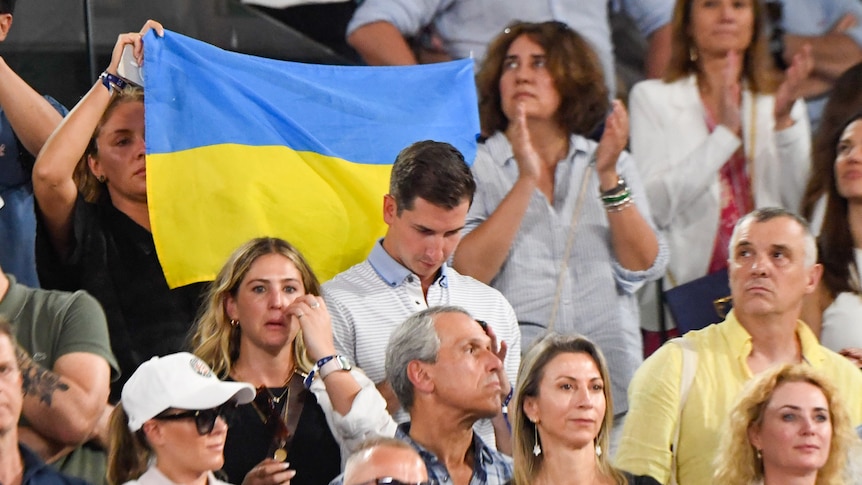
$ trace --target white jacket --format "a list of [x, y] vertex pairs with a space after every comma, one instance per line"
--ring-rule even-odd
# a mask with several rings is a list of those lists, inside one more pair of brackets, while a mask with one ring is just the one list
[[[720, 124], [709, 134], [705, 119], [705, 110], [698, 92], [695, 76], [691, 76], [671, 83], [655, 80], [644, 81], [635, 85], [630, 96], [631, 148], [645, 186], [656, 225], [666, 234], [671, 253], [668, 269], [678, 285], [705, 275], [711, 258], [719, 221], [719, 199], [720, 193], [719, 170], [744, 141]], [[754, 95], [746, 89], [743, 93], [741, 111], [746, 158], [753, 152], [753, 162], [749, 160], [748, 170], [753, 170], [752, 182], [756, 207], [779, 206], [797, 212], [810, 171], [811, 134], [804, 101], [800, 100], [793, 106], [791, 115], [795, 123], [789, 128], [776, 132], [774, 128], [774, 97], [770, 95]], [[753, 138], [755, 148], [748, 146]], [[665, 289], [672, 286], [666, 280]]]

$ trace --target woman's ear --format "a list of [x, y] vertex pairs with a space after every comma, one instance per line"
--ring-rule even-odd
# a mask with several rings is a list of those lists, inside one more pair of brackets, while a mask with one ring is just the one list
[[752, 423], [748, 428], [747, 432], [749, 441], [754, 448], [758, 450], [762, 450], [763, 449], [759, 426], [754, 423]]
[[163, 444], [164, 440], [164, 435], [161, 428], [156, 420], [151, 419], [147, 421], [142, 425], [142, 429], [147, 439], [147, 442], [152, 446], [157, 446]]
[[224, 304], [224, 308], [225, 312], [230, 320], [239, 320], [238, 315], [238, 310], [235, 298], [228, 292], [225, 297]]
[[525, 396], [523, 403], [523, 409], [525, 414], [530, 421], [534, 423], [539, 423], [540, 419], [538, 408], [538, 404], [535, 396]]
[[97, 159], [91, 155], [87, 155], [87, 163], [89, 168], [91, 172], [100, 182], [104, 182], [105, 178], [103, 171]]

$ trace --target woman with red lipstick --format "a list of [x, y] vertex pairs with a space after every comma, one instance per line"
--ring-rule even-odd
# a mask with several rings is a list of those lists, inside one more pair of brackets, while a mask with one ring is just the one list
[[161, 357], [156, 357], [142, 364], [128, 380], [122, 391], [121, 404], [115, 408], [111, 422], [111, 443], [107, 479], [111, 485], [131, 484], [150, 485], [225, 485], [212, 474], [224, 463], [224, 447], [230, 416], [237, 405], [249, 402], [255, 396], [253, 387], [246, 383], [220, 381], [200, 359], [189, 353], [183, 352]]
[[537, 342], [521, 361], [515, 397], [513, 422], [514, 444], [514, 485], [598, 484], [619, 485], [633, 484], [650, 485], [659, 483], [650, 477], [635, 477], [614, 468], [608, 459], [609, 438], [613, 417], [613, 405], [608, 372], [602, 353], [593, 343], [584, 338], [549, 334]]
[[672, 56], [663, 80], [649, 80], [636, 84], [630, 94], [631, 124], [631, 150], [643, 178], [656, 224], [666, 233], [672, 254], [664, 284], [666, 290], [709, 274], [727, 271], [728, 244], [736, 220], [756, 207], [776, 206], [795, 211], [799, 206], [810, 169], [811, 135], [806, 111], [801, 95], [813, 63], [809, 49], [795, 56], [792, 64], [783, 75], [775, 69], [766, 44], [763, 2], [755, 0], [677, 0], [672, 20]]
[[808, 364], [782, 365], [759, 375], [748, 384], [732, 410], [722, 438], [717, 458], [714, 483], [747, 485], [751, 484], [776, 485], [794, 484], [805, 485], [843, 484], [846, 460], [850, 444], [858, 440], [850, 423], [850, 419], [837, 391], [829, 381]]
[[862, 262], [862, 112], [850, 117], [838, 131], [834, 140], [835, 158], [832, 169], [823, 174], [827, 191], [826, 211], [819, 239], [819, 262], [824, 266], [824, 273], [817, 291], [806, 299], [802, 317], [819, 337], [823, 345], [850, 358], [862, 367], [862, 288], [860, 272]]
[[346, 452], [366, 438], [376, 435], [394, 436], [395, 426], [385, 409], [385, 402], [370, 380], [335, 353], [330, 318], [320, 292], [318, 281], [302, 255], [287, 242], [277, 238], [258, 238], [245, 243], [231, 255], [212, 284], [192, 341], [196, 353], [222, 378], [254, 383], [258, 390], [254, 402], [238, 407], [233, 426], [226, 443], [224, 472], [230, 482], [244, 485], [303, 484], [315, 485], [329, 483], [341, 470], [341, 449]]
[[126, 379], [140, 364], [153, 355], [164, 355], [182, 350], [196, 315], [205, 284], [201, 283], [170, 289], [158, 260], [150, 228], [146, 187], [143, 91], [117, 77], [117, 68], [124, 46], [131, 45], [139, 62], [143, 62], [143, 34], [152, 29], [161, 37], [163, 30], [158, 22], [148, 21], [139, 33], [128, 33], [118, 36], [108, 68], [52, 135], [37, 157], [33, 175], [34, 192], [38, 207], [37, 266], [42, 287], [74, 291], [84, 288], [100, 302], [106, 313], [112, 348], [122, 371], [121, 378], [112, 384], [111, 402], [115, 402]]

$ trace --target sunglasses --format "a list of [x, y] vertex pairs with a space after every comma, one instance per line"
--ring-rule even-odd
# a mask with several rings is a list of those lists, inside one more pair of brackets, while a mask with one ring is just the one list
[[382, 477], [355, 484], [356, 485], [437, 485], [437, 480], [430, 480], [418, 482], [404, 482], [394, 478], [390, 477]]
[[193, 419], [195, 423], [198, 434], [203, 436], [211, 433], [214, 428], [216, 420], [220, 415], [228, 423], [233, 416], [236, 409], [236, 403], [232, 401], [228, 401], [227, 403], [215, 408], [203, 410], [194, 410], [171, 414], [162, 414], [152, 418], [157, 420], [168, 421]]

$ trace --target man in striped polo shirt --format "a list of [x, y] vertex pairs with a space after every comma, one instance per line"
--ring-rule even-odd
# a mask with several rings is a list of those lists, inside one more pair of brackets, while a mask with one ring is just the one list
[[[376, 244], [366, 260], [341, 273], [323, 285], [324, 298], [331, 314], [336, 348], [364, 371], [375, 383], [388, 404], [388, 409], [399, 423], [410, 419], [400, 406], [385, 376], [384, 362], [389, 336], [407, 317], [430, 306], [453, 305], [463, 307], [477, 319], [486, 322], [492, 340], [500, 342], [499, 354], [510, 382], [503, 383], [503, 404], [508, 404], [510, 383], [515, 381], [520, 358], [520, 335], [516, 317], [512, 307], [498, 291], [472, 278], [458, 273], [446, 263], [457, 246], [476, 187], [472, 174], [461, 153], [449, 144], [435, 141], [422, 141], [405, 148], [397, 157], [392, 169], [389, 194], [384, 195], [383, 218], [389, 227], [384, 238]], [[475, 430], [488, 445], [510, 454], [511, 441], [502, 411], [495, 418], [478, 421]]]

